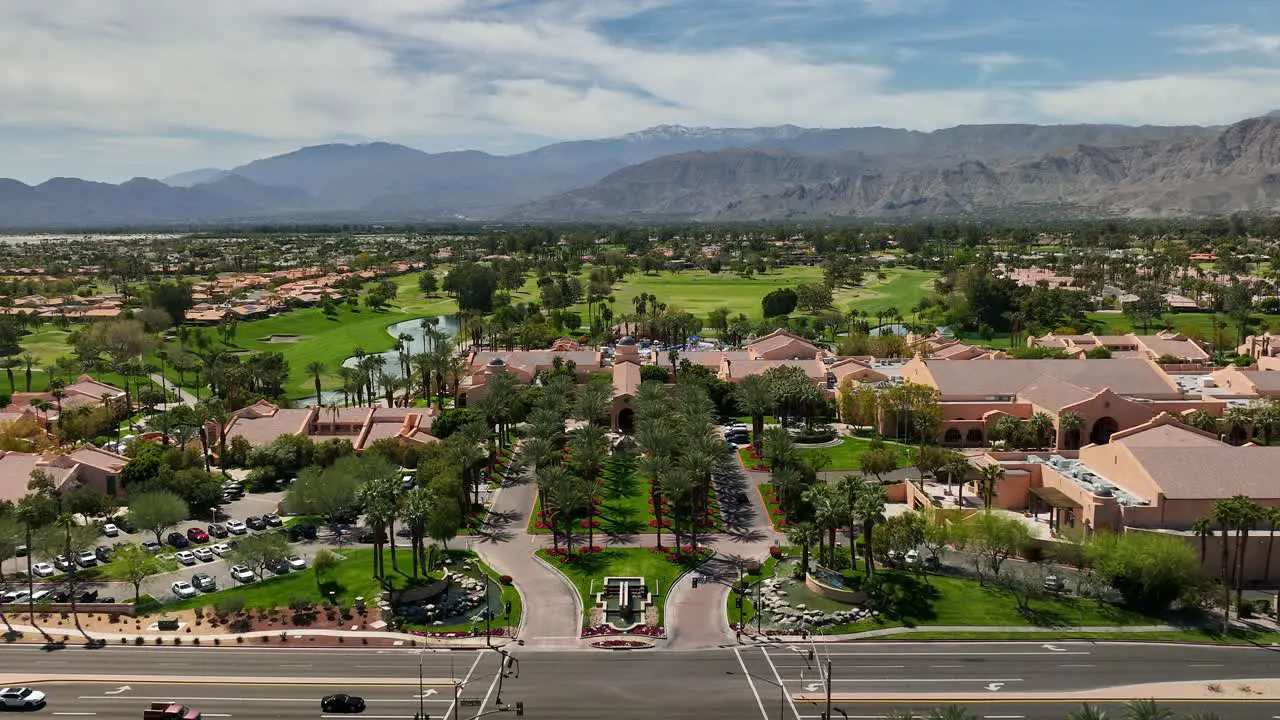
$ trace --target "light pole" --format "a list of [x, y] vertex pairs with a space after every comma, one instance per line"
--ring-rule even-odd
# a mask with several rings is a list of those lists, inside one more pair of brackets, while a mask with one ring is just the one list
[[419, 691], [418, 695], [419, 703], [419, 707], [417, 716], [415, 716], [415, 720], [426, 720], [426, 719], [423, 682], [423, 664], [422, 653], [417, 654], [419, 658], [418, 667], [418, 687]]

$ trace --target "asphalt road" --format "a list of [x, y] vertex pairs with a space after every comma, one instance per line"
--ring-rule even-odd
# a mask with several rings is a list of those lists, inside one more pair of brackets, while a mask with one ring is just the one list
[[[739, 720], [817, 720], [824, 707], [796, 696], [822, 690], [826, 662], [830, 660], [833, 694], [859, 693], [858, 700], [838, 700], [832, 705], [854, 719], [880, 717], [892, 709], [927, 710], [947, 703], [947, 694], [989, 694], [990, 700], [967, 699], [965, 704], [978, 718], [1011, 720], [1060, 718], [1080, 703], [1017, 699], [1015, 694], [1076, 691], [1147, 682], [1275, 677], [1280, 671], [1280, 656], [1268, 649], [1065, 643], [938, 644], [912, 643], [751, 648], [680, 652], [572, 652], [508, 648], [520, 662], [518, 677], [505, 678], [499, 699], [497, 653], [481, 651], [349, 650], [142, 648], [65, 649], [51, 652], [32, 647], [9, 646], [0, 653], [0, 675], [36, 674], [44, 676], [101, 675], [93, 683], [70, 677], [58, 682], [30, 682], [50, 695], [50, 705], [31, 717], [138, 718], [149, 701], [185, 701], [211, 718], [322, 718], [318, 698], [329, 692], [348, 692], [366, 697], [368, 720], [410, 720], [418, 710], [419, 658], [425, 683], [422, 707], [430, 717], [444, 719], [455, 709], [463, 719], [522, 702], [528, 718], [638, 720], [658, 717]], [[1178, 711], [1212, 710], [1229, 719], [1275, 718], [1274, 703], [1222, 702], [1176, 703]], [[890, 700], [884, 696], [898, 693], [929, 694], [928, 700]], [[458, 694], [466, 701], [454, 708], [453, 680], [463, 683]]]

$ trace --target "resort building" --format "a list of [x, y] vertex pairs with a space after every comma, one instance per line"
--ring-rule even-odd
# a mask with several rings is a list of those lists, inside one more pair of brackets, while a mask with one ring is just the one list
[[0, 453], [0, 502], [16, 502], [28, 493], [28, 485], [33, 471], [41, 470], [51, 477], [58, 492], [69, 492], [84, 488], [88, 488], [113, 497], [121, 493], [119, 475], [128, 461], [125, 457], [87, 444], [69, 453], [36, 453], [6, 452]]
[[1135, 359], [1077, 360], [1023, 360], [1011, 359], [959, 362], [916, 357], [905, 364], [900, 373], [904, 381], [926, 385], [936, 390], [942, 411], [938, 440], [946, 446], [981, 446], [986, 442], [988, 429], [999, 417], [1006, 415], [1026, 420], [1038, 413], [1046, 413], [1054, 422], [1054, 448], [1076, 449], [1087, 443], [1104, 444], [1118, 431], [1139, 425], [1164, 412], [1183, 415], [1200, 409], [1220, 417], [1228, 405], [1224, 399], [1185, 392], [1176, 381], [1151, 360]]
[[[51, 392], [32, 393], [20, 392], [13, 395], [9, 405], [0, 412], [0, 420], [12, 421], [25, 416], [34, 420], [42, 427], [49, 427], [51, 423], [56, 423], [61, 413], [75, 408], [118, 405], [123, 413], [125, 391], [109, 384], [100, 382], [87, 375], [81, 375], [75, 382], [64, 386], [62, 398], [55, 398]], [[51, 408], [47, 410], [40, 410], [32, 405], [38, 401], [48, 402]]]
[[326, 406], [294, 409], [280, 407], [264, 400], [232, 413], [224, 431], [228, 443], [241, 436], [253, 447], [267, 446], [283, 435], [307, 436], [317, 443], [337, 439], [350, 441], [358, 453], [378, 440], [396, 438], [403, 442], [421, 446], [437, 440], [430, 432], [431, 425], [438, 412], [435, 408], [342, 407]]
[[1141, 358], [1156, 360], [1163, 357], [1179, 359], [1187, 364], [1207, 363], [1212, 357], [1201, 344], [1179, 333], [1162, 332], [1152, 335], [1131, 334], [1112, 336], [1091, 334], [1079, 335], [1058, 335], [1050, 333], [1040, 337], [1029, 337], [1026, 346], [1059, 349], [1073, 359], [1084, 359], [1090, 351], [1100, 347], [1110, 351], [1112, 358]]

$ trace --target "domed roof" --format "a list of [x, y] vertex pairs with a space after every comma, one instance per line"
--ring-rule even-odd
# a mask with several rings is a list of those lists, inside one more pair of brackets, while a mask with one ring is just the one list
[[633, 346], [637, 344], [637, 342], [635, 338], [629, 335], [624, 336], [618, 340], [617, 345], [622, 346]]
[[487, 364], [488, 367], [502, 367], [506, 365], [505, 361], [499, 357], [493, 357]]

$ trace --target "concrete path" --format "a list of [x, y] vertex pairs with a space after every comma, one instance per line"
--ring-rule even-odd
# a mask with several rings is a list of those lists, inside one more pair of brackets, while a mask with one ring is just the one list
[[[180, 404], [184, 404], [193, 406], [197, 404], [197, 400], [194, 395], [158, 374], [150, 374], [150, 379], [158, 385], [178, 394], [181, 400]], [[166, 404], [165, 408], [176, 406], [176, 404]]]
[[[183, 631], [163, 632], [139, 632], [123, 631], [117, 632], [79, 631], [72, 627], [40, 627], [16, 624], [0, 624], [0, 630], [6, 632], [10, 630], [40, 638], [45, 633], [53, 637], [70, 636], [70, 643], [77, 643], [85, 638], [106, 640], [116, 644], [122, 636], [132, 642], [134, 638], [141, 637], [148, 645], [159, 639], [166, 642], [178, 637], [189, 644], [197, 638], [203, 643], [211, 645], [216, 638], [225, 644], [236, 643], [237, 638], [277, 637], [284, 631], [290, 638], [323, 637], [364, 638], [397, 641], [409, 646], [416, 644], [437, 647], [478, 648], [487, 647], [485, 637], [455, 638], [443, 638], [427, 637], [384, 630], [341, 630], [294, 628], [282, 630], [254, 631], [239, 633], [205, 634], [187, 634]], [[504, 638], [494, 638], [494, 644], [501, 645], [508, 641]]]
[[474, 548], [483, 560], [499, 573], [511, 576], [521, 596], [523, 611], [519, 636], [528, 645], [539, 647], [575, 647], [580, 643], [582, 611], [577, 591], [564, 576], [536, 557], [533, 553], [547, 545], [547, 537], [528, 534], [527, 528], [537, 491], [536, 484], [526, 475], [500, 488], [495, 495], [489, 514], [490, 522], [486, 531], [474, 544]]

